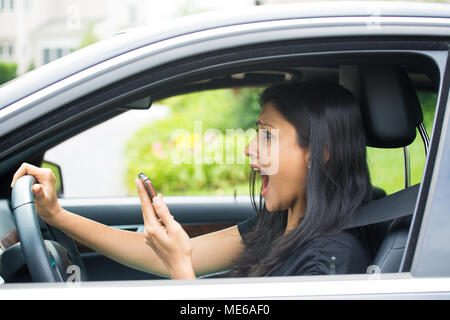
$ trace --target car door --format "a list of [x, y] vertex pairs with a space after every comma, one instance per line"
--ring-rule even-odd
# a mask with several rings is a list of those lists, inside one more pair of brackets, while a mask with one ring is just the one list
[[[25, 159], [40, 165], [46, 151], [81, 132], [135, 107], [130, 103], [145, 96], [157, 100], [191, 91], [228, 86], [230, 82], [221, 82], [223, 75], [228, 80], [247, 85], [263, 84], [273, 82], [273, 78], [260, 80], [241, 78], [243, 71], [279, 70], [297, 63], [308, 65], [327, 65], [335, 58], [343, 63], [353, 62], [356, 57], [363, 60], [375, 57], [397, 62], [415, 58], [426, 59], [433, 57], [432, 51], [440, 51], [448, 44], [444, 39], [430, 40], [403, 38], [393, 39], [349, 37], [330, 39], [311, 38], [316, 31], [308, 35], [304, 28], [295, 29], [280, 22], [265, 27], [274, 27], [272, 34], [254, 29], [243, 37], [238, 34], [228, 38], [231, 42], [211, 51], [218, 42], [223, 42], [223, 37], [214, 38], [212, 42], [205, 40], [203, 48], [196, 43], [182, 43], [172, 51], [160, 51], [158, 57], [164, 56], [167, 60], [159, 60], [147, 54], [136, 58], [137, 52], [127, 53], [132, 57], [128, 70], [124, 68], [123, 58], [116, 67], [111, 60], [103, 70], [100, 63], [92, 73], [99, 76], [82, 79], [83, 84], [77, 85], [65, 79], [70, 84], [46, 99], [35, 100], [35, 104], [44, 109], [48, 107], [46, 117], [37, 118], [5, 135], [1, 141], [0, 170], [11, 172], [12, 168]], [[167, 202], [172, 213], [183, 225], [197, 228], [207, 226], [209, 231], [235, 224], [253, 214], [249, 199], [229, 195], [225, 197], [167, 197]], [[142, 224], [142, 219], [137, 198], [127, 197], [106, 199], [94, 196], [75, 199], [64, 198], [60, 201], [65, 208], [111, 226], [137, 231]], [[83, 251], [83, 255], [88, 267], [90, 280], [123, 279], [139, 279], [151, 277], [122, 267], [95, 253]], [[9, 179], [3, 178], [2, 185]], [[242, 33], [237, 27], [235, 33]], [[297, 32], [288, 33], [286, 29]], [[104, 269], [108, 264], [110, 269]]]
[[[158, 298], [163, 291], [167, 298], [185, 297], [208, 298], [231, 298], [294, 297], [298, 298], [313, 297], [340, 298], [347, 297], [370, 298], [396, 298], [439, 298], [448, 297], [448, 246], [442, 245], [448, 231], [449, 220], [446, 214], [448, 206], [445, 195], [447, 183], [447, 162], [443, 160], [448, 150], [448, 118], [449, 85], [450, 73], [448, 61], [441, 65], [443, 79], [439, 87], [439, 97], [434, 126], [432, 141], [416, 210], [410, 232], [407, 250], [404, 255], [401, 273], [394, 275], [370, 275], [335, 277], [331, 276], [317, 277], [293, 277], [287, 281], [276, 279], [268, 283], [257, 279], [235, 281], [227, 284], [230, 290], [226, 292], [220, 290], [224, 284], [224, 280], [215, 280], [199, 283], [185, 284], [178, 286], [176, 291], [172, 290], [165, 291], [163, 285], [152, 286], [154, 290], [158, 291]], [[140, 293], [140, 287], [130, 285], [127, 292], [137, 297]], [[217, 289], [207, 293], [204, 286]], [[195, 211], [201, 201], [191, 208]], [[179, 214], [178, 219], [183, 220], [183, 214]], [[182, 206], [188, 204], [186, 198]], [[177, 207], [173, 206], [173, 211], [177, 212]], [[99, 215], [97, 219], [106, 219]], [[324, 277], [328, 277], [329, 285]], [[445, 63], [447, 68], [444, 74]]]
[[[184, 194], [183, 196], [166, 196], [167, 203], [176, 220], [183, 225], [191, 237], [218, 230], [234, 225], [255, 214], [248, 195], [229, 195], [215, 196], [198, 196]], [[87, 176], [78, 178], [82, 181], [95, 180], [88, 182], [94, 185], [90, 194], [85, 189], [81, 195], [67, 195], [60, 199], [62, 206], [72, 212], [113, 227], [140, 233], [143, 222], [139, 202], [136, 197], [128, 197], [124, 195], [106, 196], [101, 194], [100, 190], [107, 189], [107, 177], [113, 174], [107, 171], [100, 175], [91, 169], [81, 170], [77, 167], [72, 171], [77, 175], [82, 175], [82, 171], [87, 171]], [[88, 272], [88, 280], [115, 280], [154, 279], [158, 277], [126, 267], [100, 254], [80, 245], [80, 250]], [[254, 82], [239, 84], [243, 85], [255, 85], [255, 80], [251, 78], [256, 73], [253, 65], [251, 71], [241, 74], [239, 79], [231, 70], [221, 73], [212, 73], [220, 86], [230, 85], [235, 81], [240, 81], [244, 78]], [[80, 154], [80, 158], [76, 158], [71, 152], [77, 148], [69, 145], [66, 151], [60, 149], [59, 154], [66, 154], [78, 164], [87, 160], [85, 167], [90, 165], [100, 172], [104, 170], [102, 164], [89, 162], [95, 153]], [[280, 72], [277, 79], [273, 75], [282, 68], [271, 66], [273, 70], [265, 74], [259, 70], [259, 82], [270, 82], [294, 73], [294, 69], [284, 74]], [[195, 81], [193, 85], [175, 82], [170, 93], [163, 93], [169, 96], [191, 90], [199, 90], [193, 86], [200, 81]], [[50, 160], [62, 165], [63, 179], [67, 184], [76, 177], [69, 178], [65, 177], [64, 173], [67, 168], [55, 154]], [[337, 62], [349, 59], [333, 53], [326, 57], [328, 64], [334, 58]], [[96, 141], [91, 138], [86, 138], [97, 148], [104, 143], [101, 139]], [[106, 155], [103, 162], [112, 161], [108, 149], [103, 149], [101, 153]], [[383, 59], [397, 61], [400, 57], [386, 55]], [[349, 56], [366, 56], [362, 52], [356, 51]], [[157, 104], [148, 110], [139, 110], [138, 113], [151, 112], [152, 108], [156, 108]], [[45, 160], [52, 154], [52, 150], [48, 150], [44, 156]], [[208, 85], [214, 89], [217, 84], [211, 80]], [[361, 43], [355, 40], [354, 47], [361, 47]], [[323, 58], [317, 57], [316, 65], [321, 63]], [[82, 189], [88, 188], [81, 183], [77, 188]], [[210, 88], [202, 84], [201, 89], [205, 90]], [[305, 64], [310, 64], [311, 55]], [[211, 77], [211, 72], [204, 76]], [[380, 58], [384, 57], [380, 52]], [[118, 115], [114, 120], [122, 116]], [[286, 65], [281, 65], [286, 69]], [[202, 119], [200, 115], [197, 119]], [[120, 123], [115, 124], [120, 127]]]

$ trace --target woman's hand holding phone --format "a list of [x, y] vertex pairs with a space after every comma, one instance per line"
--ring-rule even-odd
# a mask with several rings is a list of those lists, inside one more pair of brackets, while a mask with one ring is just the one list
[[192, 264], [192, 246], [190, 238], [179, 223], [173, 218], [164, 202], [161, 193], [153, 198], [153, 202], [145, 186], [141, 174], [139, 179], [135, 179], [135, 181], [140, 199], [145, 227], [144, 230], [144, 235], [146, 242], [155, 252], [167, 267], [172, 279], [195, 279], [195, 275]]

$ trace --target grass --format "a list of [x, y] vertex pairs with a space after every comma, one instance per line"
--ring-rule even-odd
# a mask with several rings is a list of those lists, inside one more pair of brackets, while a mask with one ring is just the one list
[[[402, 148], [390, 149], [367, 148], [367, 158], [372, 184], [385, 190], [388, 195], [404, 188], [405, 184], [404, 167], [404, 157]], [[416, 138], [410, 146], [411, 176], [411, 185], [418, 184], [421, 180], [425, 163], [425, 158], [424, 147], [420, 135], [417, 134]]]

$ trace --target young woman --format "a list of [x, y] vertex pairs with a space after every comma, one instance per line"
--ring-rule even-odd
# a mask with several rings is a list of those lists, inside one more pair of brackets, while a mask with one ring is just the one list
[[[365, 152], [366, 140], [358, 104], [352, 94], [337, 84], [286, 82], [268, 87], [260, 96], [262, 110], [258, 118], [259, 135], [245, 148], [245, 154], [249, 157], [253, 169], [251, 177], [251, 197], [257, 216], [230, 228], [190, 239], [179, 223], [174, 220], [160, 194], [151, 201], [140, 181], [135, 180], [141, 203], [145, 227], [143, 234], [115, 229], [71, 213], [60, 207], [55, 193], [55, 178], [50, 170], [38, 168], [24, 163], [15, 174], [11, 186], [21, 175], [30, 174], [36, 177], [37, 183], [32, 188], [38, 213], [45, 222], [60, 229], [77, 241], [123, 264], [144, 271], [177, 279], [193, 279], [197, 276], [229, 269], [232, 276], [263, 276], [350, 273], [364, 273], [371, 260], [368, 247], [354, 232], [340, 231], [340, 227], [352, 217], [358, 207], [371, 199], [371, 190]], [[255, 183], [257, 175], [261, 176], [262, 184], [258, 207], [255, 200]], [[267, 145], [263, 162], [261, 155], [262, 144]], [[276, 170], [271, 170], [276, 160]]]

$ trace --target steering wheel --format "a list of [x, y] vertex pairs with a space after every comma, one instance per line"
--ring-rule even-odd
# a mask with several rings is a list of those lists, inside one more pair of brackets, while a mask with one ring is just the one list
[[72, 238], [59, 230], [42, 222], [47, 228], [53, 240], [44, 240], [41, 231], [41, 224], [36, 213], [33, 194], [31, 188], [36, 181], [35, 177], [29, 175], [25, 175], [16, 181], [12, 190], [11, 205], [19, 238], [22, 251], [32, 279], [35, 282], [58, 282], [71, 281], [72, 271], [77, 270], [72, 266], [77, 266], [80, 273], [78, 278], [72, 278], [75, 280], [85, 280], [86, 272], [78, 250]]

